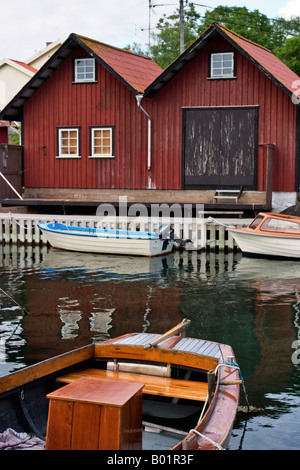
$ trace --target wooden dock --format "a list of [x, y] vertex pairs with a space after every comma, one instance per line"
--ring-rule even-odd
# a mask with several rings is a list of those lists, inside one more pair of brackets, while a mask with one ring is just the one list
[[249, 224], [249, 219], [222, 219], [202, 218], [204, 217], [166, 220], [139, 217], [132, 219], [125, 217], [105, 217], [101, 218], [93, 216], [75, 216], [47, 215], [0, 213], [0, 243], [4, 245], [15, 244], [32, 246], [48, 244], [37, 224], [41, 221], [46, 222], [57, 222], [64, 223], [68, 225], [78, 225], [83, 227], [98, 228], [131, 230], [152, 231], [157, 231], [162, 223], [169, 223], [174, 229], [176, 236], [183, 239], [191, 239], [193, 246], [189, 245], [187, 249], [198, 251], [211, 251], [222, 252], [239, 251], [238, 247], [228, 230], [228, 226], [244, 226]]

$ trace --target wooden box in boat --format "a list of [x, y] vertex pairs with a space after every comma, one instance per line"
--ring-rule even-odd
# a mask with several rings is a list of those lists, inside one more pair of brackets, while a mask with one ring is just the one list
[[74, 381], [52, 392], [47, 396], [50, 400], [46, 442], [46, 450], [139, 450], [142, 446], [142, 392], [143, 384], [130, 383], [113, 380], [107, 380], [87, 376]]
[[[159, 450], [169, 449], [178, 450], [222, 449], [227, 448], [238, 406], [240, 381], [238, 369], [231, 363], [234, 358], [232, 348], [224, 344], [183, 336], [182, 333], [189, 322], [184, 322], [164, 335], [142, 333], [130, 334], [98, 344], [90, 345], [42, 362], [2, 378], [0, 382], [0, 433], [11, 427], [17, 431], [32, 432], [45, 440], [48, 418], [49, 396], [59, 388], [74, 383], [80, 379], [86, 380], [115, 381], [127, 387], [129, 383], [142, 388], [143, 433], [142, 449]], [[111, 448], [115, 450], [115, 445], [112, 439]], [[111, 421], [106, 420], [109, 427]]]

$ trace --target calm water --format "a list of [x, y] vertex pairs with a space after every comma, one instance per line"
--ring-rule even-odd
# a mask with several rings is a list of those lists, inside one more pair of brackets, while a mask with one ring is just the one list
[[[255, 416], [238, 415], [230, 444], [230, 450], [267, 449], [300, 449], [300, 400], [299, 355], [293, 343], [299, 339], [300, 277], [300, 263], [246, 259], [239, 255], [224, 255], [185, 253], [175, 253], [165, 258], [149, 259], [68, 253], [52, 249], [10, 248], [0, 246], [0, 287], [6, 294], [0, 291], [0, 377], [25, 366], [95, 341], [100, 341], [132, 331], [164, 332], [186, 317], [192, 321], [188, 335], [226, 343], [233, 347], [244, 378], [250, 404], [262, 410]], [[241, 405], [246, 403], [241, 391]]]

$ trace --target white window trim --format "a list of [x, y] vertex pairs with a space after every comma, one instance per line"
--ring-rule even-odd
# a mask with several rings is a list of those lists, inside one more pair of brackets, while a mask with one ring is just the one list
[[[74, 79], [73, 83], [92, 83], [96, 82], [96, 66], [95, 59], [93, 58], [79, 58], [74, 60]], [[78, 78], [77, 75], [77, 65], [79, 61], [91, 61], [93, 64], [93, 77], [89, 79], [85, 78]]]
[[[90, 138], [91, 139], [90, 144], [91, 156], [90, 154], [89, 158], [115, 158], [114, 154], [113, 153], [113, 127], [103, 126], [104, 127], [98, 126], [100, 127], [91, 127]], [[94, 132], [99, 130], [109, 130], [110, 132], [110, 143], [111, 153], [109, 154], [106, 153], [102, 154], [98, 154], [94, 153]]]
[[[218, 52], [214, 53], [211, 53], [210, 60], [210, 76], [207, 78], [212, 79], [225, 79], [236, 78], [234, 74], [235, 65], [234, 60], [235, 62], [235, 57], [234, 52]], [[219, 55], [223, 57], [227, 55], [231, 55], [232, 59], [232, 74], [214, 75], [213, 66], [213, 57]], [[222, 70], [223, 68], [223, 62], [222, 64]]]
[[77, 135], [77, 149], [80, 150], [79, 147], [80, 143], [79, 136], [79, 129], [70, 127], [71, 128], [59, 128], [58, 131], [58, 155], [55, 157], [58, 159], [66, 159], [70, 158], [77, 159], [82, 157], [78, 154], [63, 154], [62, 151], [62, 132], [65, 131], [76, 131]]

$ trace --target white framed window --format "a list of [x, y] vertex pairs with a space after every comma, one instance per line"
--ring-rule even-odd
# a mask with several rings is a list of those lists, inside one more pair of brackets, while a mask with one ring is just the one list
[[58, 158], [80, 158], [79, 137], [79, 128], [58, 128]]
[[90, 127], [90, 148], [91, 146], [90, 158], [114, 158], [113, 138], [114, 132], [113, 127]]
[[95, 59], [93, 58], [82, 58], [78, 59], [75, 59], [74, 64], [74, 82], [76, 83], [95, 82], [96, 80], [95, 63]]
[[234, 52], [221, 52], [219, 53], [212, 53], [210, 63], [210, 78], [234, 78]]

